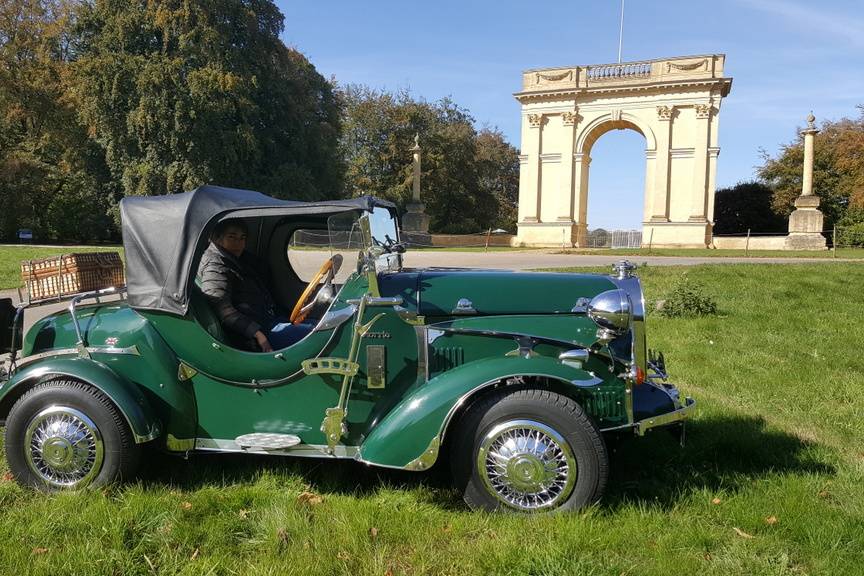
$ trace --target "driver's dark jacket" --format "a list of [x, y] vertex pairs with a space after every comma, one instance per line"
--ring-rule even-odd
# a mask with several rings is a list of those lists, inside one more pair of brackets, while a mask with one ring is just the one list
[[253, 257], [245, 252], [239, 259], [215, 244], [211, 242], [202, 256], [198, 270], [197, 279], [200, 289], [208, 298], [214, 307], [223, 327], [247, 339], [253, 339], [256, 332], [260, 330], [267, 332], [276, 322], [277, 314], [276, 304], [255, 264]]

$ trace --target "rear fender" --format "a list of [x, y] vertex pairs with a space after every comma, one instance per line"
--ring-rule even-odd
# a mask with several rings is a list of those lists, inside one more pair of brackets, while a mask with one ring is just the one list
[[566, 387], [595, 387], [604, 381], [584, 370], [567, 366], [553, 358], [545, 356], [533, 357], [512, 356], [487, 358], [459, 366], [430, 380], [402, 399], [372, 430], [360, 447], [360, 459], [370, 464], [401, 469], [422, 470], [430, 467], [437, 459], [439, 449], [455, 412], [478, 393], [507, 379], [519, 376], [548, 378], [559, 382]]
[[5, 419], [15, 401], [31, 388], [41, 382], [56, 377], [65, 377], [89, 384], [97, 388], [113, 402], [123, 415], [134, 436], [136, 443], [143, 443], [158, 438], [161, 428], [149, 404], [139, 389], [102, 363], [86, 358], [58, 358], [31, 365], [16, 372], [13, 378], [0, 387], [0, 419]]

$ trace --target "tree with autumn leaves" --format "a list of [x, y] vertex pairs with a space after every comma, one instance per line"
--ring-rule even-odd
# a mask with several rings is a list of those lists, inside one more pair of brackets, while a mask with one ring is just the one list
[[19, 228], [32, 228], [40, 236], [82, 241], [104, 240], [110, 235], [112, 224], [108, 216], [109, 200], [104, 191], [110, 184], [110, 177], [101, 147], [90, 136], [78, 117], [77, 103], [71, 96], [70, 66], [77, 53], [77, 40], [72, 32], [75, 26], [75, 13], [70, 3], [41, 0], [7, 0], [0, 4], [0, 206], [0, 237], [11, 240]]
[[[838, 228], [838, 244], [864, 246], [864, 106], [859, 106], [859, 118], [823, 122], [815, 139], [814, 156], [813, 190], [820, 199], [820, 209], [823, 213], [825, 230]], [[782, 147], [775, 157], [764, 151], [762, 155], [763, 163], [757, 170], [758, 181], [740, 183], [732, 187], [717, 190], [715, 198], [715, 234], [743, 234], [750, 228], [753, 232], [784, 233], [787, 229], [788, 217], [794, 209], [794, 201], [801, 194], [803, 173], [803, 138], [799, 131], [794, 140]]]
[[116, 205], [123, 196], [163, 194], [188, 190], [207, 182], [256, 189], [278, 197], [306, 200], [338, 197], [344, 172], [339, 151], [342, 109], [334, 86], [319, 74], [303, 55], [280, 42], [284, 18], [271, 0], [7, 0], [0, 5], [0, 201], [5, 205], [0, 220], [0, 237], [11, 239], [18, 228], [32, 228], [38, 238], [83, 241], [117, 238]]
[[256, 189], [277, 197], [308, 200], [332, 197], [341, 189], [341, 160], [338, 154], [341, 112], [333, 86], [298, 52], [285, 46], [280, 39], [284, 17], [271, 0], [151, 0], [143, 3], [124, 0], [99, 0], [80, 5], [77, 31], [80, 43], [79, 54], [72, 68], [74, 97], [79, 105], [79, 118], [105, 150], [108, 165], [122, 195], [150, 195], [186, 191], [205, 183]]
[[499, 131], [492, 129], [477, 130], [469, 113], [447, 98], [431, 103], [414, 97], [406, 91], [387, 93], [360, 86], [349, 86], [343, 91], [344, 113], [342, 145], [346, 168], [346, 194], [353, 196], [369, 194], [388, 199], [403, 207], [411, 199], [413, 171], [411, 150], [415, 135], [419, 135], [422, 152], [422, 200], [430, 217], [430, 230], [444, 233], [474, 233], [493, 228], [515, 231], [519, 165], [517, 150], [507, 142]]
[[277, 197], [310, 200], [374, 193], [404, 204], [410, 189], [410, 139], [419, 131], [424, 143], [424, 188], [434, 231], [475, 231], [490, 227], [514, 228], [518, 173], [518, 155], [497, 130], [476, 130], [470, 114], [448, 99], [431, 104], [404, 93], [392, 96], [352, 87], [339, 92], [334, 83], [323, 78], [302, 54], [282, 44], [283, 16], [272, 0], [8, 0], [0, 6], [0, 200], [5, 208], [0, 217], [0, 237], [10, 241], [18, 228], [33, 228], [37, 238], [70, 241], [117, 239], [117, 205], [122, 196], [176, 193], [207, 183], [255, 189]]
[[[864, 106], [859, 106], [860, 115], [857, 119], [844, 118], [838, 121], [826, 121], [821, 124], [819, 134], [815, 137], [814, 157], [813, 190], [821, 199], [820, 209], [825, 216], [826, 227], [830, 228], [850, 215], [849, 211], [864, 209]], [[794, 141], [782, 147], [778, 155], [774, 158], [763, 152], [763, 164], [758, 170], [758, 175], [773, 191], [771, 206], [776, 213], [787, 217], [794, 209], [794, 200], [801, 194], [803, 157], [803, 139], [800, 132]]]

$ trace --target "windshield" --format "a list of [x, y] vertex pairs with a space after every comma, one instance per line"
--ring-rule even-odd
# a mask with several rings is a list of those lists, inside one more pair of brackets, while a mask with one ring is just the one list
[[398, 234], [395, 220], [387, 208], [377, 207], [373, 211], [369, 216], [370, 229], [372, 240], [372, 245], [382, 247], [388, 250], [398, 243]]
[[[362, 250], [374, 259], [376, 272], [397, 271], [401, 269], [401, 255], [396, 251], [401, 251], [397, 223], [389, 210], [377, 206], [373, 211], [364, 213], [350, 212], [331, 216], [328, 220], [328, 232], [331, 251], [355, 251]], [[361, 218], [366, 222], [361, 224]]]

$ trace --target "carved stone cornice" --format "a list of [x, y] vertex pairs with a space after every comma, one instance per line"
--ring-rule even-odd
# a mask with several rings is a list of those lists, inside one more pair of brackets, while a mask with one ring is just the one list
[[552, 101], [558, 101], [570, 98], [590, 98], [602, 94], [659, 93], [674, 89], [689, 89], [693, 88], [702, 89], [708, 86], [710, 91], [716, 88], [716, 92], [721, 96], [726, 96], [731, 88], [732, 78], [715, 80], [711, 79], [702, 80], [664, 81], [641, 85], [618, 85], [595, 87], [576, 87], [558, 88], [551, 86], [546, 89], [535, 89], [514, 93], [514, 97], [522, 103]]
[[703, 119], [710, 118], [713, 109], [710, 104], [696, 104], [695, 107], [696, 118]]
[[665, 121], [671, 120], [674, 114], [675, 107], [673, 105], [672, 107], [664, 105], [656, 107], [658, 118], [658, 120]]
[[536, 113], [538, 114], [528, 114], [529, 127], [534, 128], [540, 128], [545, 122], [545, 116], [542, 114]]

